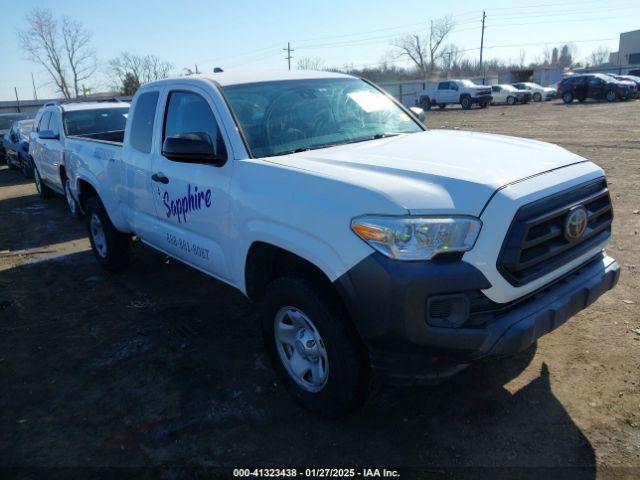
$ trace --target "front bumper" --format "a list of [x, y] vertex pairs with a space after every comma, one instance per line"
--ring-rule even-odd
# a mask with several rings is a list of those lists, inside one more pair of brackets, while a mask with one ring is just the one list
[[[526, 349], [542, 336], [560, 326], [579, 311], [586, 308], [604, 293], [614, 287], [619, 277], [619, 266], [615, 260], [601, 253], [567, 275], [535, 292], [507, 304], [495, 304], [482, 295], [480, 291], [490, 287], [488, 280], [474, 266], [462, 261], [442, 263], [432, 262], [396, 262], [376, 253], [368, 257], [335, 282], [368, 349], [373, 370], [377, 377], [386, 382], [395, 383], [434, 383], [453, 375], [473, 362], [488, 357], [513, 355]], [[456, 328], [434, 326], [426, 321], [431, 314], [430, 299], [447, 297], [468, 298], [467, 318]]]
[[478, 104], [483, 103], [490, 104], [493, 99], [492, 95], [478, 95], [480, 96], [470, 97], [472, 104]]

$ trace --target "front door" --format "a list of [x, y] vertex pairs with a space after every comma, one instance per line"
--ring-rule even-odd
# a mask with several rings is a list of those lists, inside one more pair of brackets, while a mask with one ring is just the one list
[[[223, 242], [231, 235], [228, 229], [229, 201], [228, 194], [233, 165], [225, 139], [227, 135], [220, 128], [219, 114], [214, 104], [207, 99], [211, 97], [195, 86], [186, 86], [166, 92], [166, 103], [160, 147], [152, 158], [152, 185], [156, 207], [157, 230], [160, 235], [158, 247], [172, 255], [219, 278], [229, 280], [230, 269], [224, 256]], [[170, 160], [162, 154], [162, 143], [166, 137], [184, 136], [195, 133], [208, 136], [218, 156], [228, 159], [221, 167], [195, 159], [189, 162]]]

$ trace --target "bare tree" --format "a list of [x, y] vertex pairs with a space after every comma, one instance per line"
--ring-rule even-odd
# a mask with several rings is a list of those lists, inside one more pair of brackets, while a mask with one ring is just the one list
[[587, 59], [587, 64], [593, 66], [598, 66], [609, 62], [610, 50], [606, 47], [600, 46], [591, 53]]
[[455, 23], [452, 17], [448, 16], [430, 22], [428, 34], [426, 38], [419, 35], [408, 35], [397, 39], [392, 42], [392, 45], [397, 48], [397, 58], [405, 56], [409, 58], [420, 72], [425, 77], [434, 71], [437, 59], [441, 58], [440, 48], [447, 37], [454, 27]]
[[398, 49], [396, 57], [399, 58], [405, 56], [409, 58], [415, 65], [423, 77], [426, 77], [430, 70], [427, 58], [427, 52], [422, 38], [418, 35], [408, 35], [397, 39], [392, 42], [392, 45]]
[[90, 44], [92, 34], [77, 21], [68, 17], [62, 17], [61, 30], [64, 48], [71, 73], [75, 97], [79, 97], [81, 82], [90, 78], [95, 72], [97, 67], [95, 51]]
[[320, 58], [313, 58], [305, 57], [298, 59], [296, 66], [298, 70], [323, 70], [325, 62]]
[[60, 37], [60, 26], [50, 10], [35, 8], [26, 15], [27, 29], [18, 32], [19, 39], [21, 46], [29, 60], [42, 66], [48, 73], [59, 92], [66, 98], [72, 98], [67, 80], [67, 74], [63, 49]]
[[430, 22], [429, 37], [430, 70], [433, 71], [435, 63], [438, 58], [438, 50], [446, 38], [455, 26], [455, 22], [451, 16], [446, 16]]
[[456, 68], [462, 59], [463, 57], [463, 52], [456, 44], [451, 43], [446, 45], [442, 48], [441, 59], [442, 70], [448, 75], [451, 70]]
[[112, 80], [113, 86], [127, 94], [132, 94], [131, 91], [135, 92], [140, 85], [153, 81], [166, 78], [170, 75], [174, 67], [172, 63], [162, 60], [154, 55], [139, 56], [128, 52], [122, 52], [119, 57], [112, 59], [108, 62], [109, 75]]

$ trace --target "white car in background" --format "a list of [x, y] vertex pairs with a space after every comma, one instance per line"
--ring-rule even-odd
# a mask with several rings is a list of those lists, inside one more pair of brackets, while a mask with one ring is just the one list
[[510, 85], [503, 84], [499, 85], [491, 85], [492, 104], [504, 104], [513, 105], [517, 103], [525, 104], [530, 102], [533, 94], [528, 90], [520, 90]]
[[556, 89], [549, 87], [544, 87], [538, 84], [531, 82], [521, 82], [511, 84], [518, 89], [527, 90], [531, 91], [533, 100], [537, 102], [544, 100], [550, 100], [556, 97], [557, 93]]

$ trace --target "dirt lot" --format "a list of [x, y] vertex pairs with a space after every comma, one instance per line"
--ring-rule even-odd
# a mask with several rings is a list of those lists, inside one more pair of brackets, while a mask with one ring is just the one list
[[110, 275], [100, 270], [90, 251], [83, 224], [67, 217], [62, 197], [42, 203], [32, 184], [4, 166], [0, 170], [0, 458], [1, 466], [174, 466], [281, 466], [363, 466], [428, 467], [437, 477], [449, 472], [478, 472], [464, 467], [512, 467], [510, 478], [525, 472], [537, 477], [544, 472], [530, 467], [565, 467], [562, 476], [640, 478], [640, 335], [632, 331], [640, 326], [640, 101], [612, 104], [589, 103], [566, 106], [556, 102], [464, 112], [458, 108], [428, 112], [427, 126], [502, 133], [555, 142], [598, 163], [607, 171], [616, 211], [614, 237], [609, 251], [624, 267], [618, 288], [538, 343], [538, 348], [517, 358], [478, 364], [440, 387], [402, 389], [378, 386], [365, 409], [342, 421], [325, 421], [298, 408], [275, 381], [259, 337], [254, 307], [237, 292], [138, 243], [134, 247], [134, 261], [127, 275]]

